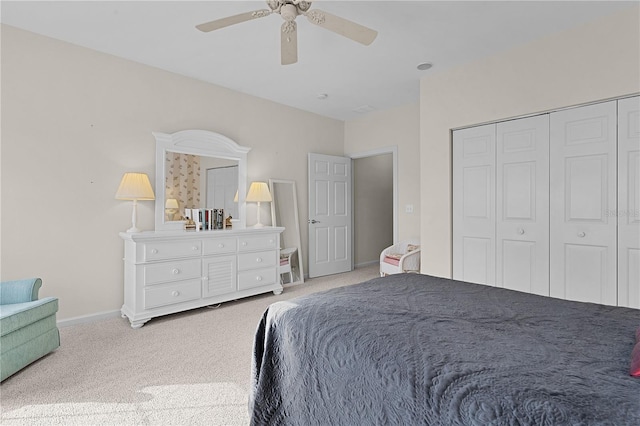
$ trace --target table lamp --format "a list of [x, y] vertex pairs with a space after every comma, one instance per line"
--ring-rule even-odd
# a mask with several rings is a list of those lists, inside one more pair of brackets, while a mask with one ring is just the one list
[[138, 200], [154, 200], [155, 198], [148, 176], [144, 173], [127, 172], [123, 176], [118, 189], [116, 193], [115, 198], [119, 200], [133, 200], [132, 223], [132, 227], [125, 232], [129, 233], [140, 232], [136, 225], [136, 221], [137, 217], [136, 213], [137, 203]]
[[168, 198], [165, 203], [165, 212], [167, 216], [167, 220], [172, 222], [175, 218], [175, 214], [179, 211], [179, 205], [177, 199], [172, 198]]
[[264, 182], [252, 182], [248, 193], [246, 199], [247, 202], [257, 202], [257, 222], [253, 227], [258, 228], [264, 227], [260, 220], [260, 202], [272, 202], [272, 197], [268, 188], [267, 184]]

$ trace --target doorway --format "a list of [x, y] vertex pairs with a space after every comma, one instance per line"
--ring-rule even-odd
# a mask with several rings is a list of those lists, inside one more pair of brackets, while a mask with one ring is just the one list
[[393, 147], [349, 155], [353, 163], [353, 255], [354, 267], [361, 267], [378, 263], [381, 250], [395, 243], [397, 235], [397, 147]]

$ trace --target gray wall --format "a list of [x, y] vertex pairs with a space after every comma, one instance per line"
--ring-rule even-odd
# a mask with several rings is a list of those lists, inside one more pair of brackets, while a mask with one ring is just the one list
[[354, 195], [354, 230], [355, 234], [354, 243], [355, 254], [354, 261], [356, 266], [378, 261], [380, 252], [393, 243], [393, 171], [392, 154], [382, 154], [374, 156], [355, 159], [353, 163], [354, 185], [353, 191]]

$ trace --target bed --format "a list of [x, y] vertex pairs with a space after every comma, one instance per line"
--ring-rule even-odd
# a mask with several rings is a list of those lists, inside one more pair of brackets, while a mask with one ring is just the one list
[[635, 333], [640, 325], [640, 310], [569, 301], [417, 274], [399, 274], [272, 304], [264, 313], [255, 335], [249, 408], [253, 425], [534, 425], [587, 424], [640, 425], [640, 377], [629, 377], [629, 364]]

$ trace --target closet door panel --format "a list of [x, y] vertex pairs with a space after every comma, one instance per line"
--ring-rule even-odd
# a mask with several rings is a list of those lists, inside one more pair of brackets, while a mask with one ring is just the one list
[[616, 101], [604, 103], [551, 113], [550, 170], [550, 296], [580, 301], [617, 305], [617, 220], [609, 213], [616, 210], [617, 153], [616, 148]]
[[618, 305], [636, 308], [640, 308], [640, 97], [618, 100], [618, 207], [616, 213], [618, 221]]
[[453, 279], [495, 286], [495, 125], [488, 125], [455, 131], [453, 137]]
[[496, 207], [496, 285], [511, 289], [549, 296], [549, 197], [548, 193], [549, 181], [549, 115], [542, 115], [532, 117], [497, 123], [496, 166], [497, 180]]

